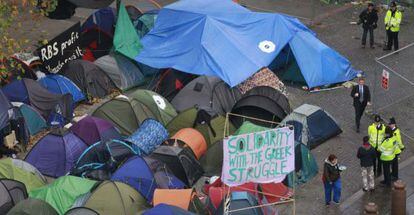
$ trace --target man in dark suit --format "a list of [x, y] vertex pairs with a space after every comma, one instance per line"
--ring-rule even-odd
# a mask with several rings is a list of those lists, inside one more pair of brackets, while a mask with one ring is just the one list
[[356, 131], [358, 133], [359, 133], [360, 121], [361, 118], [367, 105], [370, 105], [370, 99], [371, 97], [369, 88], [365, 84], [365, 79], [361, 77], [358, 81], [358, 85], [354, 86], [351, 92], [351, 97], [353, 97], [353, 103], [355, 110]]

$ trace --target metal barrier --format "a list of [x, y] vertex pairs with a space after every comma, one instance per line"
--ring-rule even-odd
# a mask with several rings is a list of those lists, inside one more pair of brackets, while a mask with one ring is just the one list
[[[372, 93], [373, 113], [388, 117], [391, 117], [398, 113], [399, 115], [400, 121], [405, 120], [414, 121], [413, 114], [414, 110], [414, 106], [408, 106], [414, 104], [414, 70], [413, 66], [414, 52], [414, 43], [411, 43], [398, 50], [377, 58], [375, 60], [379, 67], [379, 69], [374, 71], [374, 81]], [[389, 72], [389, 78], [388, 82], [389, 86], [388, 90], [383, 89], [381, 85], [383, 71]], [[409, 135], [402, 133], [412, 141], [414, 141], [414, 138]]]

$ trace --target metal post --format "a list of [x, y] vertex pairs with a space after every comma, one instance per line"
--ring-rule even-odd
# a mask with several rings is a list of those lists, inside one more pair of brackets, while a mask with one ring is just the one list
[[394, 185], [392, 190], [391, 209], [391, 215], [406, 215], [406, 188], [405, 190], [406, 185], [402, 180], [398, 180], [392, 185]]
[[378, 206], [374, 203], [373, 202], [369, 202], [369, 203], [365, 205], [364, 210], [364, 214], [371, 215], [375, 215], [379, 214], [378, 210]]
[[375, 100], [377, 100], [376, 95], [377, 81], [378, 83], [377, 76], [377, 72], [374, 68], [374, 80], [373, 95], [371, 99], [372, 105], [372, 113], [374, 114], [378, 114], [377, 111], [376, 105], [377, 101]]

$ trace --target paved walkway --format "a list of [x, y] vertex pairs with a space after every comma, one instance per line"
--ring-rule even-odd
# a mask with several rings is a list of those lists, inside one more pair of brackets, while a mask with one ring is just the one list
[[[391, 208], [391, 188], [387, 188], [382, 186], [376, 186], [375, 192], [371, 193], [370, 192], [366, 193], [361, 190], [357, 192], [342, 203], [339, 209], [342, 214], [352, 215], [353, 214], [359, 214], [363, 211], [363, 207], [369, 202], [373, 202], [377, 204], [379, 208], [379, 214], [390, 214]], [[407, 206], [408, 214], [414, 214], [414, 206], [412, 203], [414, 203], [414, 164], [414, 157], [412, 157], [400, 164], [400, 178], [407, 184], [406, 189], [407, 193]], [[384, 178], [379, 177], [376, 182], [378, 182]], [[409, 203], [410, 201], [411, 205]]]

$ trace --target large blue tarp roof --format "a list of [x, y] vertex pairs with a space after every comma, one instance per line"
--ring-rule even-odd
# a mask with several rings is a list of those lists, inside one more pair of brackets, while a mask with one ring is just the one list
[[[141, 41], [144, 48], [135, 59], [140, 62], [156, 68], [171, 68], [190, 73], [201, 75], [216, 76], [220, 78], [231, 86], [241, 83], [260, 69], [269, 65], [284, 47], [289, 44], [297, 58], [307, 56], [314, 66], [309, 66], [298, 63], [309, 87], [335, 83], [354, 78], [356, 74], [351, 68], [350, 63], [344, 58], [318, 40], [313, 32], [295, 18], [280, 14], [264, 13], [253, 12], [229, 0], [181, 0], [160, 10], [159, 14], [154, 27]], [[320, 77], [329, 73], [330, 78]], [[312, 41], [313, 44], [300, 45]], [[323, 61], [327, 57], [329, 61]]]

